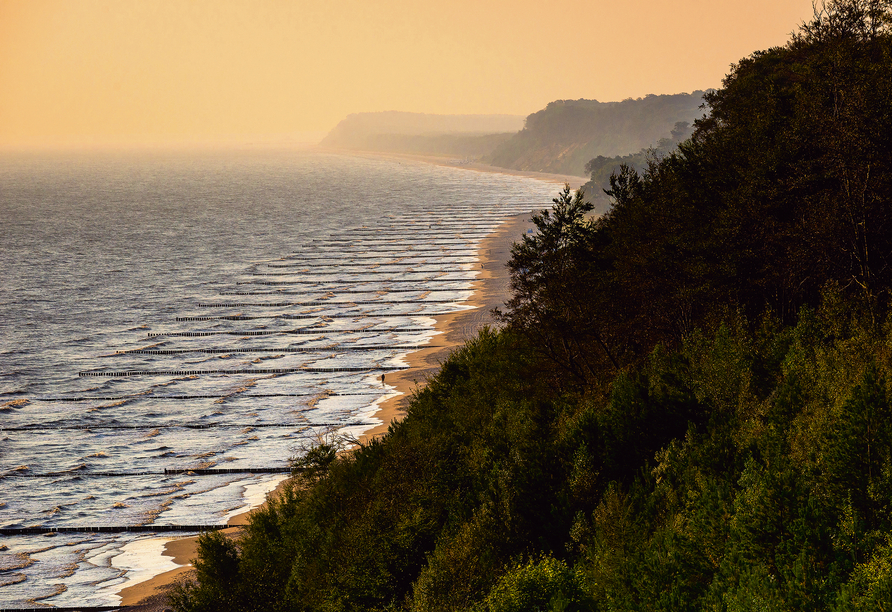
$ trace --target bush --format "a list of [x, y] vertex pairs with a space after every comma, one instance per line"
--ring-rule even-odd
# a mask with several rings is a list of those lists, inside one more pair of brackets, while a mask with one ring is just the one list
[[594, 609], [594, 603], [584, 592], [579, 577], [562, 561], [547, 556], [540, 559], [516, 564], [502, 576], [481, 604], [476, 608], [475, 612], [573, 612]]

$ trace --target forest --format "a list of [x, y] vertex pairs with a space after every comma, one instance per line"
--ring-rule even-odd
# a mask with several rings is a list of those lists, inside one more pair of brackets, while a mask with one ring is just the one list
[[171, 600], [177, 610], [496, 612], [652, 610], [889, 610], [892, 599], [892, 205], [892, 3], [888, 0], [827, 0], [784, 46], [756, 52], [733, 66], [720, 89], [705, 94], [706, 113], [671, 153], [649, 159], [642, 170], [623, 163], [609, 178], [610, 209], [596, 217], [584, 192], [560, 191], [552, 207], [533, 216], [537, 231], [515, 244], [510, 263], [513, 297], [499, 314], [500, 323], [454, 352], [383, 437], [338, 454], [338, 440], [327, 439], [295, 463], [295, 478], [279, 499], [254, 515], [238, 541], [214, 532], [201, 535], [195, 578], [177, 586]]
[[655, 145], [641, 148], [637, 153], [630, 153], [625, 155], [609, 156], [599, 155], [588, 162], [585, 166], [585, 173], [591, 178], [582, 188], [590, 199], [597, 213], [602, 214], [613, 202], [606, 196], [606, 192], [610, 190], [610, 177], [620, 172], [624, 165], [634, 170], [640, 175], [644, 174], [651, 160], [657, 160], [674, 152], [678, 144], [690, 138], [694, 127], [686, 121], [678, 121], [670, 132], [670, 137], [660, 138]]
[[[547, 172], [590, 177], [603, 185], [618, 164], [628, 163], [642, 171], [648, 154], [667, 154], [691, 134], [690, 123], [702, 115], [703, 91], [690, 94], [653, 95], [616, 102], [599, 102], [595, 100], [557, 100], [527, 117], [507, 115], [439, 115], [390, 111], [351, 114], [343, 120], [320, 142], [320, 146], [328, 148], [435, 156], [451, 156], [517, 170]], [[599, 209], [607, 209], [598, 186], [596, 191], [589, 191], [598, 201]]]
[[523, 130], [498, 145], [484, 160], [492, 165], [520, 170], [546, 172], [578, 176], [589, 176], [592, 171], [585, 165], [595, 157], [624, 155], [657, 145], [661, 139], [669, 137], [672, 130], [680, 122], [689, 124], [703, 115], [704, 91], [696, 91], [690, 94], [656, 95], [651, 94], [639, 99], [630, 98], [619, 102], [601, 102], [594, 100], [559, 100], [549, 103], [546, 108], [528, 116]]

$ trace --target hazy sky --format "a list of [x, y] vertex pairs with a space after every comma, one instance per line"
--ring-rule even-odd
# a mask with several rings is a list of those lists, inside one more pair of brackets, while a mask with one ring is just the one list
[[435, 113], [503, 113], [527, 115], [555, 99], [594, 98], [603, 101], [718, 87], [730, 64], [758, 49], [784, 44], [801, 22], [813, 14], [810, 0], [7, 0], [0, 0], [0, 145], [53, 142], [188, 139], [306, 139], [308, 132], [326, 132], [350, 112], [396, 110]]

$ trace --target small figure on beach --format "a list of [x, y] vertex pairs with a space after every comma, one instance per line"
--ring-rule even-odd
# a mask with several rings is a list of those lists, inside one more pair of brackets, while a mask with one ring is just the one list
[[385, 374], [383, 373], [382, 372], [381, 377], [382, 387], [386, 386], [385, 385]]

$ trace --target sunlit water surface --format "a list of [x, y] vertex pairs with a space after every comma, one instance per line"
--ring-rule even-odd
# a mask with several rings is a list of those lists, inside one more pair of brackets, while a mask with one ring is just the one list
[[[166, 152], [2, 155], [0, 163], [0, 528], [218, 525], [260, 501], [283, 475], [256, 471], [281, 469], [321, 432], [335, 430], [357, 436], [377, 423], [376, 404], [386, 396], [380, 374], [403, 367], [410, 348], [434, 342], [433, 315], [463, 309], [475, 271], [475, 246], [504, 219], [552, 199], [556, 186], [529, 179], [387, 160], [291, 151], [234, 151], [223, 153]], [[149, 533], [66, 533], [0, 536], [0, 608], [118, 604], [120, 588], [170, 568], [160, 555], [161, 536]]]

